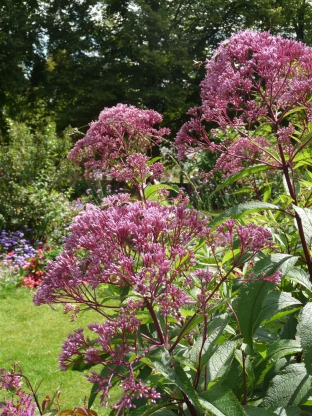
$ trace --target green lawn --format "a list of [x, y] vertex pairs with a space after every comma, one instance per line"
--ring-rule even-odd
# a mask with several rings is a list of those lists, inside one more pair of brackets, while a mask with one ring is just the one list
[[[75, 322], [70, 322], [69, 316], [63, 314], [60, 305], [55, 312], [47, 305], [37, 307], [32, 304], [33, 291], [23, 288], [8, 290], [0, 295], [0, 368], [10, 369], [17, 360], [24, 373], [34, 386], [43, 381], [39, 387], [40, 401], [47, 395], [52, 396], [59, 386], [61, 391], [61, 410], [83, 405], [85, 399], [89, 394], [92, 386], [81, 373], [69, 371], [61, 372], [58, 368], [58, 357], [61, 351], [62, 342], [67, 338], [67, 334], [80, 327], [85, 327], [87, 323], [98, 321], [99, 316], [92, 312], [83, 313]], [[93, 408], [101, 415], [107, 415], [110, 410], [98, 406], [98, 401]]]

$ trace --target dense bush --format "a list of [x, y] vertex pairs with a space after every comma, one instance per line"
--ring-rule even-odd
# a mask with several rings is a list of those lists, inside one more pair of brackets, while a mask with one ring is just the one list
[[77, 169], [65, 158], [71, 146], [71, 139], [68, 134], [63, 137], [57, 137], [53, 123], [49, 123], [33, 132], [27, 125], [10, 121], [7, 142], [0, 144], [0, 213], [3, 217], [5, 228], [14, 231], [32, 229], [35, 237], [42, 238], [53, 231], [57, 221], [63, 223], [63, 217], [69, 214], [69, 208], [70, 186], [74, 184], [73, 180], [77, 174]]

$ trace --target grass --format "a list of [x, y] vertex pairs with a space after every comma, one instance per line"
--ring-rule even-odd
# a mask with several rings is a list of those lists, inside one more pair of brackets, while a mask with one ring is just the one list
[[[15, 361], [19, 362], [24, 374], [28, 377], [34, 387], [40, 385], [38, 390], [40, 403], [48, 395], [52, 397], [56, 390], [60, 387], [61, 393], [60, 399], [61, 409], [72, 409], [76, 406], [82, 406], [87, 399], [92, 386], [81, 373], [71, 371], [61, 372], [58, 368], [58, 359], [63, 341], [67, 338], [67, 334], [80, 327], [86, 327], [87, 324], [98, 320], [98, 315], [93, 312], [87, 312], [78, 317], [75, 322], [70, 322], [69, 316], [63, 314], [60, 305], [55, 312], [47, 305], [37, 307], [32, 304], [33, 292], [25, 288], [16, 288], [1, 292], [0, 299], [0, 368], [11, 369]], [[109, 415], [109, 410], [99, 406], [99, 400], [93, 406], [100, 416]]]

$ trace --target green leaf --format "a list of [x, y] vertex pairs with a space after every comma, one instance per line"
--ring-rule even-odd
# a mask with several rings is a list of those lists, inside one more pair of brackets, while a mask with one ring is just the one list
[[154, 369], [164, 376], [168, 380], [181, 390], [184, 393], [199, 412], [203, 412], [198, 398], [197, 393], [189, 379], [180, 364], [172, 358], [167, 350], [161, 349], [159, 353], [155, 356], [149, 354], [148, 357], [152, 363], [154, 367]]
[[248, 416], [277, 416], [275, 415], [284, 416], [299, 416], [305, 414], [303, 413], [302, 413], [300, 408], [296, 407], [278, 408], [274, 410], [262, 409], [264, 408], [258, 407], [248, 406], [244, 406], [244, 409], [247, 415]]
[[251, 281], [242, 286], [238, 294], [237, 299], [233, 306], [238, 318], [241, 331], [244, 340], [251, 348], [253, 344], [252, 336], [259, 325], [259, 317], [264, 304], [265, 299], [270, 291], [274, 289], [275, 285], [269, 281]]
[[100, 386], [98, 385], [100, 384], [97, 383], [93, 384], [88, 401], [88, 408], [91, 408], [99, 392], [98, 390]]
[[197, 339], [190, 352], [190, 359], [197, 365], [199, 357], [199, 353], [201, 352], [201, 368], [208, 363], [214, 353], [217, 349], [217, 342], [221, 335], [223, 334], [224, 330], [228, 323], [230, 316], [229, 314], [223, 314], [213, 318], [207, 328], [207, 338], [203, 345], [203, 335], [201, 334]]
[[244, 410], [247, 416], [276, 416], [276, 415], [273, 411], [266, 409], [261, 408], [252, 406], [243, 406]]
[[232, 391], [226, 387], [221, 385], [216, 385], [208, 390], [204, 392], [199, 394], [201, 405], [206, 409], [210, 411], [213, 415], [218, 416], [245, 416], [246, 414], [243, 407], [241, 405]]
[[273, 378], [267, 391], [263, 401], [263, 407], [275, 407], [279, 406], [283, 407], [294, 406], [298, 406], [304, 402], [311, 392], [311, 380], [307, 372], [304, 364], [290, 364], [278, 375]]
[[300, 336], [303, 354], [303, 360], [307, 370], [308, 374], [312, 375], [312, 302], [308, 302], [304, 307], [301, 312], [299, 316], [299, 321], [297, 329], [299, 336]]
[[307, 107], [305, 106], [301, 106], [294, 108], [288, 111], [284, 116], [284, 117], [288, 117], [288, 116], [301, 111], [302, 110], [307, 110]]
[[284, 277], [294, 266], [298, 259], [298, 257], [287, 254], [274, 253], [263, 257], [259, 260], [257, 260], [252, 270], [254, 278], [258, 278], [265, 277], [269, 276], [280, 270]]
[[[281, 370], [280, 366], [284, 366], [283, 361], [280, 360], [285, 357], [290, 355], [294, 355], [301, 352], [302, 349], [299, 340], [286, 340], [277, 340], [267, 344], [268, 346], [266, 350], [261, 352], [261, 354], [264, 358], [258, 356], [253, 365], [254, 369], [255, 377], [258, 384], [260, 379], [265, 379], [265, 384], [268, 384], [270, 380], [274, 378]], [[275, 366], [275, 369], [272, 367]]]
[[290, 293], [286, 292], [280, 292], [274, 291], [269, 293], [265, 301], [261, 312], [259, 316], [259, 321], [263, 324], [273, 321], [293, 312], [301, 307], [301, 302], [294, 298]]
[[130, 411], [131, 416], [147, 416], [152, 415], [157, 416], [155, 415], [162, 416], [176, 416], [176, 413], [169, 409], [171, 408], [173, 409], [177, 407], [171, 404], [171, 402], [166, 402], [168, 403], [162, 403], [151, 406], [151, 404], [146, 405], [142, 407], [139, 407]]
[[245, 202], [247, 203], [242, 203], [232, 207], [213, 219], [209, 224], [209, 227], [212, 229], [216, 227], [223, 222], [230, 218], [241, 218], [245, 215], [255, 212], [269, 210], [277, 210], [280, 208], [276, 205], [264, 202]]
[[287, 355], [293, 355], [297, 353], [301, 352], [301, 346], [299, 341], [297, 340], [286, 340], [282, 339], [284, 340], [278, 340], [268, 344], [268, 347], [266, 351], [266, 358], [265, 356], [266, 361], [276, 361], [283, 357]]
[[279, 334], [281, 339], [286, 339], [290, 340], [291, 339], [295, 339], [297, 328], [297, 323], [298, 323], [296, 314], [292, 314], [290, 315], [289, 315], [282, 329]]
[[297, 162], [295, 166], [295, 169], [301, 166], [302, 166], [306, 165], [311, 166], [311, 152], [307, 149], [303, 149], [305, 150], [302, 150], [297, 154], [293, 160], [293, 162]]
[[296, 268], [292, 268], [292, 269], [288, 271], [286, 276], [285, 277], [285, 278], [293, 281], [308, 289], [310, 292], [312, 289], [312, 285], [309, 278], [307, 273], [302, 269]]
[[296, 212], [300, 218], [302, 222], [305, 240], [310, 250], [312, 245], [312, 243], [311, 245], [312, 235], [312, 210], [308, 208], [301, 208], [297, 206], [293, 205], [293, 207]]
[[228, 340], [223, 344], [218, 347], [210, 359], [206, 363], [202, 362], [201, 368], [206, 364], [206, 382], [208, 383], [216, 379], [224, 376], [232, 362], [234, 355], [235, 350], [238, 344], [238, 341], [232, 340]]
[[280, 416], [302, 416], [306, 414], [307, 413], [303, 413], [299, 407], [289, 407], [283, 408], [279, 407], [274, 410], [274, 414]]
[[261, 342], [270, 342], [278, 339], [278, 337], [275, 333], [271, 332], [266, 328], [262, 327], [260, 327], [255, 331], [254, 336], [254, 338]]
[[262, 165], [257, 165], [246, 168], [236, 173], [228, 178], [215, 189], [209, 196], [209, 198], [210, 198], [216, 193], [228, 186], [232, 184], [245, 177], [248, 177], [253, 174], [265, 171], [272, 169], [272, 167], [267, 165], [261, 164]]
[[179, 190], [178, 186], [172, 186], [164, 184], [152, 184], [154, 185], [150, 185], [145, 188], [144, 193], [146, 199], [153, 199], [153, 198], [157, 193], [160, 189], [164, 189], [174, 191], [178, 193], [179, 191]]

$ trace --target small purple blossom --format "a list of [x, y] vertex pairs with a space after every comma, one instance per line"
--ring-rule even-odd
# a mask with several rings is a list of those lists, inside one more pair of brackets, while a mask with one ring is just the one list
[[22, 385], [22, 374], [18, 367], [18, 363], [15, 363], [14, 368], [12, 372], [6, 371], [4, 368], [0, 369], [0, 390], [7, 390], [10, 396], [14, 395], [14, 397], [10, 400], [6, 398], [0, 404], [0, 411], [2, 416], [40, 416], [36, 404], [31, 395], [27, 394]]
[[28, 240], [24, 238], [24, 233], [17, 231], [13, 231], [9, 232], [4, 230], [0, 234], [0, 255], [2, 258], [3, 264], [8, 265], [15, 267], [21, 267], [25, 266], [25, 262], [29, 259], [36, 256], [37, 250], [32, 246]]

